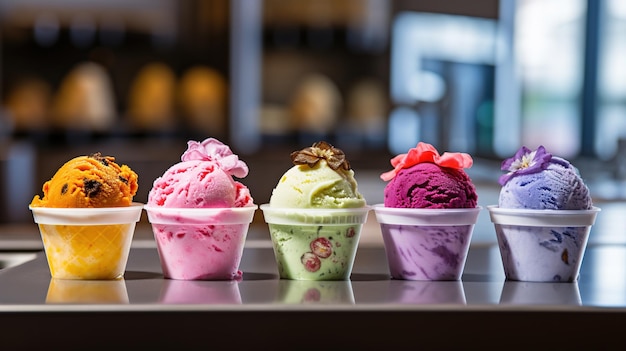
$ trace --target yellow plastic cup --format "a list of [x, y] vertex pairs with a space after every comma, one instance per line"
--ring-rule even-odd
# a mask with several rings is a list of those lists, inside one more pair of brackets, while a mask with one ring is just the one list
[[51, 275], [55, 279], [87, 279], [94, 280], [123, 278], [125, 270], [136, 223], [140, 220], [143, 204], [139, 203], [134, 203], [127, 207], [93, 208], [59, 208], [29, 207], [33, 214], [34, 221], [38, 224]]

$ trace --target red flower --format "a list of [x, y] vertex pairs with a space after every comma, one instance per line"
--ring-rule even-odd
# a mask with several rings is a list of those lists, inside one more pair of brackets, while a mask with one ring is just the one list
[[391, 159], [391, 163], [394, 168], [393, 170], [381, 174], [380, 178], [385, 181], [388, 181], [394, 178], [398, 172], [402, 169], [411, 167], [420, 163], [434, 163], [442, 167], [461, 169], [472, 167], [473, 161], [470, 155], [466, 153], [456, 153], [444, 152], [443, 155], [439, 155], [438, 151], [431, 145], [420, 141], [416, 147], [409, 150], [408, 153], [398, 155]]

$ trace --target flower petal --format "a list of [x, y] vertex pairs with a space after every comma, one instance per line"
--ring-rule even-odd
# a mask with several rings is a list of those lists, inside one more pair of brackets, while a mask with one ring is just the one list
[[430, 144], [422, 142], [419, 142], [415, 148], [411, 148], [406, 154], [399, 154], [391, 159], [391, 163], [394, 168], [393, 170], [381, 174], [380, 178], [385, 181], [393, 179], [401, 169], [408, 168], [420, 163], [424, 163], [428, 162], [437, 164], [443, 167], [460, 169], [472, 167], [473, 161], [470, 155], [465, 153], [453, 153], [447, 152], [440, 156], [437, 150]]
[[459, 169], [464, 168], [470, 168], [473, 164], [473, 160], [469, 154], [463, 153], [454, 153], [446, 152], [435, 162], [442, 167], [455, 168]]
[[539, 146], [536, 151], [532, 151], [523, 145], [516, 153], [515, 156], [512, 157], [503, 161], [501, 165], [501, 170], [507, 171], [507, 173], [500, 176], [498, 180], [499, 184], [503, 186], [513, 177], [520, 175], [537, 173], [545, 169], [550, 163], [552, 158], [552, 154], [548, 153], [543, 146]]
[[245, 162], [239, 160], [238, 156], [232, 153], [231, 148], [214, 138], [208, 138], [201, 142], [193, 141], [188, 141], [188, 147], [181, 157], [181, 161], [190, 161], [195, 160], [211, 162], [215, 163], [215, 164], [227, 173], [238, 178], [243, 178], [247, 176], [249, 170]]

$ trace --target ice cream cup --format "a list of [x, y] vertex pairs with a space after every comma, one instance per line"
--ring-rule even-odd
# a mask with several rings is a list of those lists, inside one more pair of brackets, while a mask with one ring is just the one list
[[482, 208], [434, 209], [410, 208], [392, 208], [379, 204], [373, 206], [377, 220], [380, 225], [391, 277], [395, 279], [432, 281], [455, 280], [460, 280], [466, 261], [470, 243], [477, 218]]
[[508, 280], [539, 282], [574, 282], [578, 280], [580, 269], [587, 243], [590, 230], [600, 209], [596, 207], [589, 210], [549, 210], [515, 209], [500, 208], [496, 205], [487, 207], [492, 223], [494, 224], [505, 275]]
[[125, 271], [136, 223], [140, 220], [143, 204], [134, 203], [127, 207], [91, 208], [60, 208], [30, 207], [35, 221], [39, 227], [50, 271], [52, 277], [58, 279], [88, 279], [92, 280], [107, 279], [117, 279], [123, 277]]
[[98, 304], [128, 304], [129, 300], [124, 279], [108, 280], [76, 280], [58, 279], [52, 278], [50, 282], [46, 298], [46, 303], [70, 303], [77, 304], [81, 303]]
[[237, 207], [229, 208], [168, 208], [146, 205], [145, 209], [154, 234], [162, 270], [165, 278], [180, 280], [228, 280], [241, 278], [242, 274], [239, 268], [249, 227], [258, 206]]
[[269, 229], [280, 278], [296, 280], [345, 280], [350, 278], [356, 254], [362, 227], [366, 220], [370, 207], [334, 209], [274, 208], [265, 203], [261, 208]]

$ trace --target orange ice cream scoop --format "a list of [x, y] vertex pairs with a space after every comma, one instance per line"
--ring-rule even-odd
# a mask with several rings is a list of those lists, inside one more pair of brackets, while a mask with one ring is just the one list
[[130, 206], [138, 188], [138, 175], [126, 165], [120, 166], [114, 162], [115, 158], [110, 156], [103, 156], [99, 153], [88, 156], [79, 156], [69, 161], [62, 166], [49, 181], [45, 182], [43, 186], [43, 198], [36, 194], [31, 203], [31, 207], [76, 208], [87, 208], [120, 207]]

